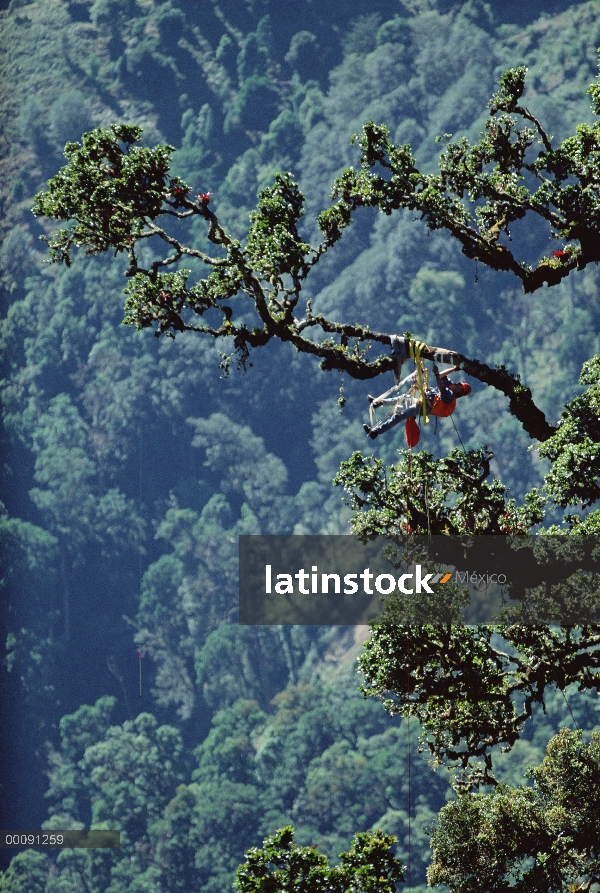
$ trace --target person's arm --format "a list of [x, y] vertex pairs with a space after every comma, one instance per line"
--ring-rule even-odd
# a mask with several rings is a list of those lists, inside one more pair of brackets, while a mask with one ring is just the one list
[[455, 399], [455, 396], [451, 389], [446, 385], [451, 383], [450, 382], [446, 383], [445, 381], [446, 377], [457, 369], [457, 367], [453, 366], [446, 370], [440, 373], [436, 363], [433, 366], [433, 371], [440, 394], [441, 399], [444, 403], [449, 404]]
[[433, 370], [436, 380], [445, 378], [452, 373], [458, 370], [458, 366], [452, 366], [448, 369], [444, 370], [440, 373], [438, 368], [436, 364], [433, 365]]

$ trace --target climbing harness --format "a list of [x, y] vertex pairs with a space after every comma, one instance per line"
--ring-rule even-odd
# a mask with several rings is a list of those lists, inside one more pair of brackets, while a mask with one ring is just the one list
[[[469, 394], [472, 388], [464, 382], [459, 383], [465, 387], [458, 394], [451, 382], [452, 399], [448, 400], [440, 383], [438, 391], [430, 388], [423, 353], [427, 352], [427, 359], [438, 363], [451, 364], [451, 368], [442, 373], [442, 378], [464, 367], [464, 359], [454, 352], [431, 346], [412, 338], [393, 335], [390, 337], [395, 385], [376, 398], [369, 397], [370, 403], [369, 411], [370, 425], [363, 425], [370, 437], [375, 437], [404, 419], [406, 444], [409, 450], [418, 445], [420, 438], [419, 418], [426, 426], [433, 415], [436, 420], [435, 430], [437, 434], [437, 418], [451, 416], [456, 406], [456, 397]], [[414, 372], [401, 379], [403, 365], [411, 358], [414, 363]], [[385, 420], [377, 418], [376, 409], [380, 406], [391, 407]], [[464, 451], [464, 446], [453, 419], [453, 425]], [[438, 369], [433, 365], [438, 380]], [[374, 428], [378, 428], [377, 433], [372, 433]]]
[[[388, 414], [392, 414], [409, 406], [412, 405], [416, 389], [416, 372], [413, 372], [393, 386], [387, 391], [378, 397], [376, 401], [381, 401], [388, 398], [397, 393], [398, 395], [397, 401], [392, 409]], [[371, 426], [377, 421], [375, 413], [376, 408], [372, 403], [369, 411], [370, 413]], [[411, 386], [408, 391], [403, 392], [402, 389], [410, 383]]]
[[[395, 379], [395, 384], [377, 399], [381, 401], [397, 393], [399, 398], [388, 415], [391, 415], [413, 405], [417, 397], [421, 404], [424, 424], [429, 424], [428, 406], [426, 393], [428, 386], [428, 372], [420, 353], [427, 345], [418, 341], [408, 341], [408, 357], [414, 360], [415, 366], [414, 371], [400, 381], [401, 369], [407, 358], [404, 340], [400, 341], [397, 336], [393, 336], [392, 344], [395, 361], [394, 375]], [[375, 408], [372, 403], [369, 410], [371, 427], [376, 423]], [[402, 394], [402, 389], [410, 383], [410, 388]]]
[[410, 340], [409, 343], [409, 351], [410, 357], [414, 359], [415, 364], [416, 380], [414, 388], [418, 393], [421, 401], [422, 409], [422, 415], [425, 426], [429, 423], [428, 410], [428, 406], [426, 394], [427, 382], [427, 370], [425, 369], [424, 362], [421, 357], [421, 352], [426, 346], [424, 343]]

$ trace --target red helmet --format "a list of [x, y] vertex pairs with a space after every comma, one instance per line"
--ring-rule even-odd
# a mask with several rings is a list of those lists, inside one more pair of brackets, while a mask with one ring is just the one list
[[463, 393], [463, 395], [467, 395], [471, 393], [472, 389], [470, 385], [466, 382], [463, 381], [459, 383], [462, 387]]

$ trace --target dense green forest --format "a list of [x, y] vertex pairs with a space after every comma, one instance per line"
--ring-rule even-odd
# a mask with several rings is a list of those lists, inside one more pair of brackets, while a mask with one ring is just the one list
[[[395, 143], [410, 143], [421, 170], [434, 170], [443, 134], [476, 139], [500, 74], [510, 66], [528, 66], [526, 103], [558, 141], [594, 118], [586, 91], [598, 72], [599, 2], [451, 3], [444, 0], [295, 0], [214, 0], [201, 4], [179, 0], [13, 0], [0, 13], [2, 398], [2, 683], [0, 823], [4, 828], [120, 828], [120, 851], [8, 852], [0, 879], [2, 893], [181, 891], [208, 893], [229, 889], [245, 851], [279, 828], [293, 824], [298, 845], [315, 845], [334, 862], [355, 833], [377, 828], [397, 838], [397, 857], [410, 867], [410, 888], [425, 889], [430, 829], [441, 807], [456, 800], [445, 769], [434, 770], [417, 751], [418, 729], [360, 696], [356, 660], [368, 631], [362, 628], [244, 627], [236, 623], [238, 535], [346, 533], [351, 512], [331, 483], [343, 460], [359, 449], [392, 464], [405, 443], [402, 429], [365, 447], [368, 385], [336, 372], [321, 372], [313, 361], [278, 343], [252, 353], [252, 369], [222, 371], [220, 349], [189, 333], [158, 339], [122, 326], [124, 258], [75, 256], [70, 267], [44, 264], [48, 222], [31, 214], [33, 197], [64, 164], [63, 146], [86, 131], [123, 121], [143, 127], [144, 145], [173, 144], [173, 172], [210, 198], [226, 229], [241, 239], [258, 194], [278, 172], [293, 171], [306, 197], [305, 234], [311, 239], [335, 177], [360, 159], [350, 139], [368, 119], [386, 124]], [[513, 278], [467, 260], [444, 232], [428, 232], [409, 210], [386, 216], [366, 207], [306, 284], [314, 308], [332, 318], [363, 322], [380, 331], [405, 332], [520, 373], [552, 424], [576, 395], [582, 363], [600, 351], [598, 271], [594, 265], [531, 298]], [[450, 424], [430, 425], [421, 444], [437, 459], [459, 445], [493, 451], [492, 468], [517, 500], [542, 481], [548, 467], [498, 392], [476, 384]], [[514, 747], [495, 763], [498, 780], [523, 785], [526, 768], [541, 762], [548, 739], [562, 727], [596, 729], [596, 694], [571, 690], [549, 695]], [[544, 249], [541, 233], [516, 228], [533, 259]], [[190, 236], [198, 249], [209, 244], [197, 219]], [[138, 649], [144, 674], [140, 698]]]

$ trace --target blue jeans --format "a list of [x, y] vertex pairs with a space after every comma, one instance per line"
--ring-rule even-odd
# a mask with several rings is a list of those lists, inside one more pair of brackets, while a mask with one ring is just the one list
[[401, 422], [411, 418], [416, 418], [421, 415], [422, 409], [422, 405], [420, 400], [416, 400], [412, 405], [394, 413], [374, 426], [371, 430], [378, 435], [386, 432]]

